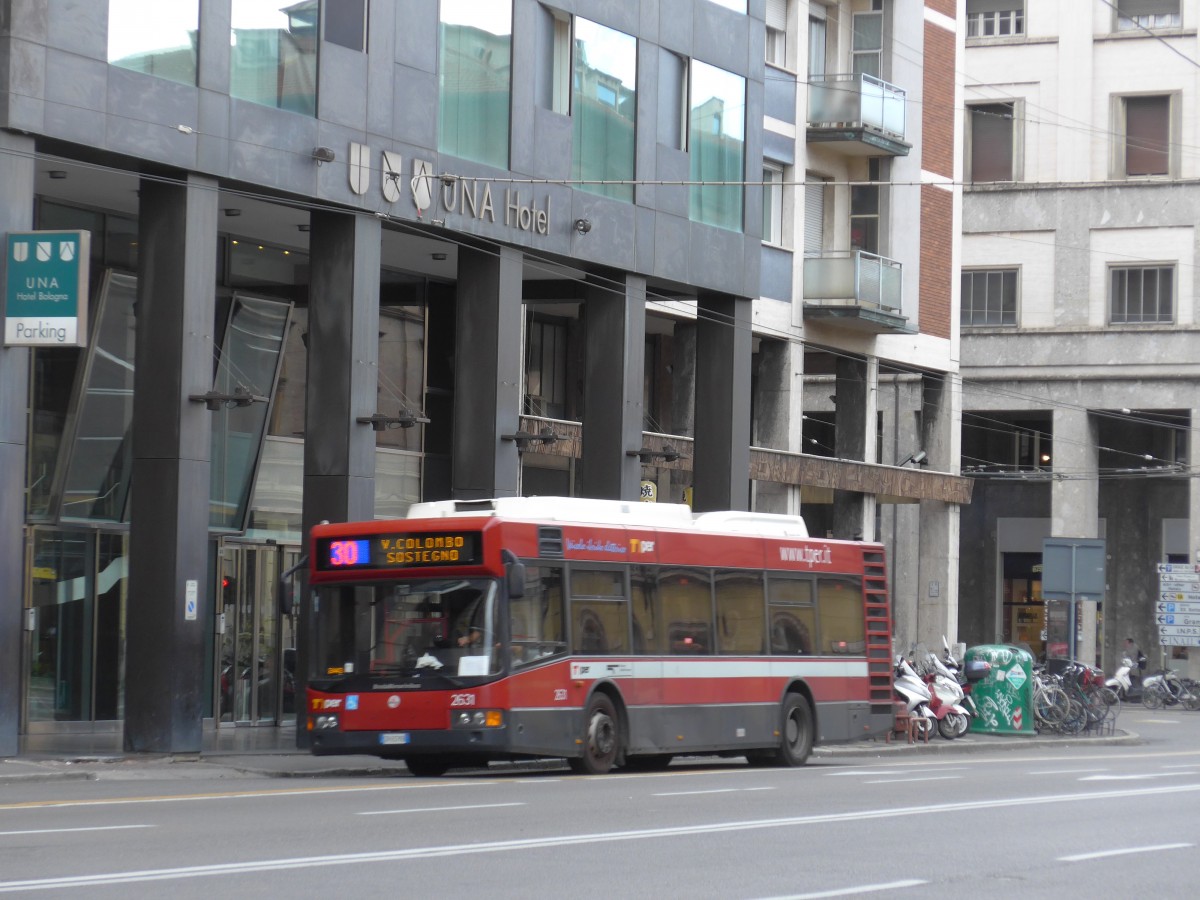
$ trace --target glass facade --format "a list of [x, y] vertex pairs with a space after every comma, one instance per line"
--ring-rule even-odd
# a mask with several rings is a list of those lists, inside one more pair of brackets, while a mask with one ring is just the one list
[[231, 13], [230, 94], [234, 97], [311, 116], [316, 113], [319, 0], [308, 0], [283, 6], [276, 0], [232, 0]]
[[629, 202], [633, 201], [633, 181], [635, 172], [636, 80], [637, 41], [633, 37], [577, 17], [575, 21], [574, 58], [572, 90], [573, 150], [572, 177], [581, 189]]
[[197, 81], [199, 0], [109, 0], [108, 62], [119, 67], [191, 85]]
[[691, 177], [690, 216], [691, 220], [735, 231], [743, 230], [743, 186], [745, 166], [745, 78], [697, 61], [693, 61], [691, 67], [689, 134], [690, 171]]
[[512, 24], [511, 0], [490, 0], [486, 5], [470, 0], [442, 0], [440, 10], [439, 45], [439, 115], [438, 148], [440, 152], [503, 169], [508, 168], [510, 119]]

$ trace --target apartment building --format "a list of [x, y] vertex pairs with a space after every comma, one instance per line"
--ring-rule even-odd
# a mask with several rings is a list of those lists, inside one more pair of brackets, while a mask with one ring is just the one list
[[[1197, 34], [1200, 6], [1195, 0], [1125, 0], [1049, 3], [1014, 0], [967, 0], [963, 129], [965, 141], [961, 292], [963, 471], [975, 480], [973, 503], [962, 511], [961, 632], [970, 641], [1025, 641], [1039, 654], [1065, 655], [1074, 622], [1078, 657], [1112, 666], [1125, 637], [1161, 651], [1163, 662], [1188, 668], [1189, 620], [1163, 617], [1159, 564], [1200, 562], [1200, 503], [1194, 459], [1198, 380], [1196, 224], [1200, 217], [1200, 162], [1197, 158]], [[1106, 589], [1102, 595], [1046, 602], [1041, 593], [1044, 539], [1104, 540]]]
[[[961, 104], [959, 63], [962, 41], [955, 3], [912, 0], [825, 3], [767, 2], [767, 64], [765, 91], [762, 297], [755, 309], [756, 323], [768, 329], [760, 335], [760, 365], [804, 379], [803, 397], [792, 396], [790, 417], [757, 416], [757, 442], [818, 458], [809, 465], [829, 464], [832, 478], [810, 480], [793, 488], [811, 532], [879, 539], [888, 544], [898, 648], [958, 633], [958, 508], [970, 500], [970, 482], [959, 476], [959, 417], [957, 281], [960, 151], [954, 111]], [[922, 476], [937, 480], [926, 491], [910, 491], [902, 486]], [[772, 343], [771, 331], [799, 336], [800, 342]]]

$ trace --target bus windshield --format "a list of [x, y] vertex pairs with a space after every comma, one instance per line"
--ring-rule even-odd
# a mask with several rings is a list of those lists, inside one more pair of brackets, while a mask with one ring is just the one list
[[371, 675], [387, 676], [424, 674], [460, 677], [494, 675], [499, 671], [497, 601], [497, 584], [493, 579], [472, 578], [464, 579], [413, 580], [388, 583], [320, 586], [317, 591], [320, 614], [328, 627], [317, 670], [320, 675]]

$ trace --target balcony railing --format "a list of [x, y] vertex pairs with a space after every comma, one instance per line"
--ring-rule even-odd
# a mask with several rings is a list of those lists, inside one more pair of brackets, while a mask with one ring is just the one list
[[852, 305], [891, 315], [900, 315], [902, 303], [902, 264], [896, 261], [862, 251], [853, 251], [843, 254], [833, 254], [804, 259], [804, 302], [826, 306], [841, 305]]
[[832, 74], [811, 77], [808, 96], [808, 126], [812, 129], [868, 128], [902, 141], [905, 135], [905, 91], [870, 75], [862, 74]]

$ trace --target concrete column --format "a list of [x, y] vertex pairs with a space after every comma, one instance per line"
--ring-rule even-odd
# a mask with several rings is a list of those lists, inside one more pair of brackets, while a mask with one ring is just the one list
[[[960, 530], [960, 510], [957, 505], [933, 500], [924, 500], [919, 502], [920, 518], [918, 525], [918, 593], [917, 640], [931, 647], [939, 646], [943, 635], [952, 642], [958, 641]], [[927, 455], [926, 466], [932, 470], [956, 473], [960, 470], [961, 448], [961, 377], [956, 374], [927, 375], [922, 378], [921, 432], [920, 447]]]
[[311, 217], [311, 274], [308, 318], [303, 525], [305, 536], [312, 525], [322, 520], [341, 521], [372, 518], [374, 512], [375, 432], [355, 419], [377, 413], [379, 296], [381, 226], [376, 217], [332, 212], [314, 212]]
[[675, 325], [672, 337], [672, 358], [673, 362], [671, 407], [672, 433], [682, 436], [695, 437], [696, 350], [697, 342], [696, 324], [689, 322], [680, 322]]
[[[803, 389], [803, 345], [797, 341], [779, 340], [762, 340], [758, 354], [756, 397], [754, 407], [757, 411], [752, 443], [765, 448], [798, 452], [802, 449]], [[753, 507], [756, 511], [785, 514], [797, 514], [799, 507], [799, 486], [756, 482]]]
[[642, 466], [637, 456], [629, 456], [626, 451], [640, 448], [642, 443], [645, 340], [645, 277], [629, 275], [625, 277], [625, 292], [619, 295], [611, 286], [589, 285], [585, 307], [586, 329], [583, 435], [579, 490], [581, 496], [605, 499], [638, 500]]
[[[1200, 479], [1194, 477], [1188, 479], [1188, 536], [1190, 557], [1194, 563], [1200, 564]], [[1200, 465], [1200, 408], [1193, 408], [1190, 412], [1190, 424], [1187, 440], [1189, 463], [1192, 472], [1197, 472]], [[1189, 648], [1187, 671], [1188, 678], [1200, 679], [1200, 648]], [[1143, 643], [1142, 648], [1153, 664], [1157, 661], [1162, 652], [1160, 647], [1148, 647]]]
[[752, 344], [751, 319], [752, 305], [749, 299], [727, 295], [701, 294], [698, 303], [696, 362], [694, 490], [694, 508], [698, 511], [725, 510], [748, 510], [749, 501], [750, 376]]
[[[17, 755], [21, 688], [21, 671], [23, 636], [24, 560], [25, 472], [29, 361], [30, 351], [25, 348], [5, 348], [0, 341], [0, 458], [0, 757]], [[32, 138], [0, 130], [0, 234], [31, 229], [34, 194], [34, 142]], [[6, 284], [7, 258], [0, 266], [0, 284]]]
[[[1096, 422], [1086, 410], [1056, 408], [1053, 413], [1053, 471], [1055, 475], [1051, 488], [1051, 537], [1097, 538], [1099, 531], [1098, 434]], [[1096, 663], [1096, 603], [1084, 602], [1077, 630], [1080, 634], [1076, 655], [1080, 661], [1090, 664]]]
[[479, 499], [520, 495], [520, 464], [517, 442], [502, 440], [500, 435], [517, 433], [522, 402], [522, 253], [509, 248], [485, 252], [463, 248], [459, 254], [455, 367], [454, 438], [452, 453], [453, 498], [458, 499]]
[[[307, 333], [307, 364], [302, 529], [305, 540], [312, 526], [322, 520], [343, 521], [371, 519], [374, 513], [375, 431], [355, 419], [385, 411], [377, 410], [378, 370], [379, 286], [381, 250], [381, 224], [374, 216], [318, 211], [311, 214], [310, 249], [311, 268]], [[311, 654], [312, 610], [307, 601], [300, 606], [297, 627], [296, 697], [304, 697]], [[308, 747], [308, 734], [301, 726], [296, 733], [298, 747]]]
[[[836, 407], [835, 416], [836, 438], [836, 454], [838, 458], [872, 463], [877, 462], [878, 363], [877, 358], [857, 359], [838, 357], [836, 364]], [[838, 490], [834, 496], [834, 536], [838, 538], [875, 540], [875, 497], [864, 493]]]
[[188, 396], [207, 393], [213, 386], [213, 372], [218, 194], [215, 180], [190, 175], [181, 185], [146, 179], [140, 183], [137, 323], [132, 434], [132, 496], [127, 617], [124, 744], [126, 751], [181, 753], [201, 750], [205, 659], [211, 645], [211, 593], [208, 580], [211, 412]]

